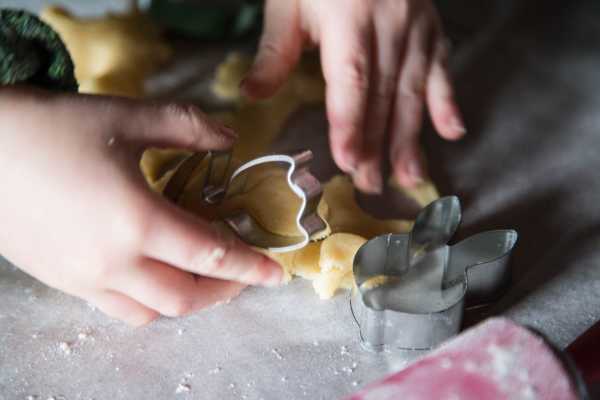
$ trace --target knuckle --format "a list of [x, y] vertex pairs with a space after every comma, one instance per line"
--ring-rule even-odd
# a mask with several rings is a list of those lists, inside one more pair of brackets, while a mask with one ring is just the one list
[[395, 76], [386, 74], [383, 74], [379, 76], [376, 84], [373, 89], [373, 95], [377, 98], [384, 100], [389, 100], [394, 94], [396, 85], [397, 85]]
[[346, 85], [355, 90], [362, 92], [368, 90], [369, 86], [368, 60], [363, 56], [355, 56], [346, 63], [342, 73], [342, 77], [341, 78]]
[[279, 42], [274, 41], [267, 38], [263, 38], [260, 43], [259, 48], [259, 53], [264, 57], [268, 59], [272, 59], [274, 58], [279, 60], [287, 65], [292, 65], [293, 61], [290, 55], [290, 52], [285, 51], [285, 50]]
[[400, 87], [400, 91], [402, 96], [409, 99], [416, 100], [422, 99], [424, 97], [426, 86], [426, 82], [425, 77], [419, 74], [414, 76], [405, 78], [401, 80]]
[[332, 146], [336, 148], [342, 148], [346, 151], [354, 150], [354, 144], [359, 138], [363, 128], [363, 121], [355, 116], [351, 116], [342, 111], [330, 110], [332, 111], [328, 111], [328, 117], [331, 127], [334, 132], [330, 138]]

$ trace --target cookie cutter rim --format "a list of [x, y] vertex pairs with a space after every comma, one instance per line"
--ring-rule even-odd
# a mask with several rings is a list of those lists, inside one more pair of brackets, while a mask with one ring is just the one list
[[[218, 204], [230, 195], [229, 191], [234, 181], [243, 177], [245, 173], [255, 167], [269, 163], [282, 164], [288, 164], [286, 175], [287, 184], [294, 194], [302, 200], [295, 219], [300, 236], [285, 236], [272, 233], [263, 228], [252, 216], [245, 212], [240, 212], [224, 219], [226, 223], [242, 240], [251, 245], [279, 253], [297, 250], [306, 246], [315, 234], [327, 228], [325, 221], [318, 215], [317, 208], [322, 195], [322, 187], [320, 181], [310, 173], [309, 166], [313, 157], [312, 150], [301, 150], [290, 153], [272, 154], [259, 157], [246, 162], [236, 168], [227, 179], [226, 176], [230, 166], [231, 152], [216, 152], [194, 153], [180, 163], [175, 173], [169, 180], [163, 192], [170, 199], [176, 203], [179, 199], [185, 186], [200, 163], [208, 157], [207, 173], [202, 186], [202, 199], [209, 204]], [[213, 165], [216, 158], [226, 156], [227, 162], [222, 178], [214, 185]]]
[[[427, 237], [414, 230], [408, 233], [382, 235], [372, 239], [364, 244], [355, 255], [353, 266], [356, 288], [350, 296], [350, 310], [359, 329], [361, 346], [367, 350], [376, 352], [384, 350], [429, 350], [459, 332], [465, 305], [476, 304], [481, 306], [505, 290], [510, 278], [508, 260], [518, 238], [517, 232], [513, 230], [499, 230], [485, 231], [467, 238], [451, 246], [441, 243], [428, 248], [426, 252], [445, 252], [446, 257], [442, 266], [440, 286], [440, 294], [445, 289], [462, 285], [462, 290], [442, 308], [419, 311], [395, 309], [388, 307], [373, 308], [369, 301], [365, 302], [370, 289], [363, 292], [361, 286], [371, 277], [379, 275], [373, 273], [373, 267], [366, 276], [361, 269], [361, 264], [368, 258], [373, 262], [374, 257], [365, 257], [365, 253], [381, 252], [384, 240], [386, 245], [383, 260], [378, 267], [383, 271], [387, 268], [388, 276], [403, 277], [417, 265], [410, 257], [415, 255], [410, 240], [416, 236]], [[454, 204], [459, 213], [451, 212], [445, 214], [452, 220], [445, 225], [430, 221], [425, 222], [425, 227], [447, 227], [445, 238], [449, 240], [460, 222], [456, 215], [460, 216], [460, 202], [453, 196], [436, 200], [422, 210], [416, 220], [428, 214], [435, 216], [434, 209]], [[401, 239], [398, 243], [402, 244], [406, 263], [397, 269], [398, 275], [390, 274], [388, 261], [391, 257], [389, 251], [392, 237]], [[453, 250], [459, 256], [452, 262]], [[418, 228], [417, 223], [413, 229]]]

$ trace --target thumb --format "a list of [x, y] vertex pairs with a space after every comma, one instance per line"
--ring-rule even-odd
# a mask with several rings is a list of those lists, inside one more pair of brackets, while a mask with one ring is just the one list
[[142, 148], [153, 147], [175, 147], [198, 151], [205, 150], [220, 150], [230, 148], [238, 135], [230, 128], [211, 118], [194, 105], [181, 103], [131, 100], [123, 98], [104, 98], [110, 102], [110, 107], [106, 107], [109, 113], [109, 117], [117, 125], [115, 130], [120, 133], [122, 139]]
[[294, 67], [297, 63], [301, 53], [303, 42], [303, 37], [301, 33], [297, 1], [268, 0], [265, 7], [264, 30], [260, 41], [257, 55], [251, 68], [241, 83], [241, 88], [244, 94], [252, 98], [265, 98], [273, 95], [285, 81]]

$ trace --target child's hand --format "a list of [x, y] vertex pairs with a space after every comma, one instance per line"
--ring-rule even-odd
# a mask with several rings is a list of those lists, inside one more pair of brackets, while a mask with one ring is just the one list
[[[388, 156], [396, 177], [401, 184], [409, 186], [417, 183], [425, 176], [419, 152], [418, 137], [422, 122], [423, 103], [426, 102], [435, 127], [442, 137], [452, 140], [461, 137], [466, 131], [454, 100], [446, 66], [447, 51], [441, 25], [435, 9], [430, 0], [267, 0], [264, 31], [255, 64], [241, 86], [250, 97], [266, 97], [272, 95], [284, 81], [296, 63], [305, 44], [312, 43], [320, 45], [323, 70], [327, 85], [326, 101], [330, 130], [330, 142], [334, 158], [341, 169], [353, 175], [355, 183], [363, 191], [380, 192], [382, 188], [381, 164]], [[390, 135], [389, 147], [385, 145], [386, 132]]]
[[108, 314], [135, 325], [147, 323], [160, 315], [177, 316], [236, 295], [247, 284], [275, 285], [281, 281], [282, 271], [277, 264], [228, 235], [222, 235], [209, 224], [179, 209], [148, 189], [137, 165], [144, 148], [151, 146], [183, 147], [196, 150], [228, 148], [233, 144], [235, 134], [190, 106], [150, 104], [115, 98], [54, 94], [28, 89], [2, 88], [0, 92], [0, 222], [0, 253], [29, 273], [49, 285], [87, 300]]

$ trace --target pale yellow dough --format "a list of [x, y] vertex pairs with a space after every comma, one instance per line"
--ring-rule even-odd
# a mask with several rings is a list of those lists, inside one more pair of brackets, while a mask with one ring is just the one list
[[50, 6], [43, 10], [40, 16], [47, 23], [61, 36], [75, 63], [75, 75], [80, 85], [80, 92], [84, 93], [117, 95], [131, 97], [143, 97], [144, 80], [171, 56], [171, 49], [162, 39], [156, 26], [145, 16], [135, 8], [130, 14], [118, 15], [110, 15], [100, 18], [80, 18], [72, 16], [65, 9], [55, 6]]
[[[138, 97], [143, 96], [144, 79], [170, 56], [170, 48], [160, 37], [157, 29], [139, 12], [120, 16], [111, 15], [100, 19], [77, 19], [58, 7], [48, 7], [41, 17], [60, 33], [72, 55], [76, 67], [75, 72], [83, 92]], [[352, 264], [355, 253], [366, 240], [380, 234], [391, 232], [404, 232], [410, 229], [412, 222], [401, 220], [378, 220], [365, 212], [355, 203], [353, 186], [349, 178], [340, 175], [325, 183], [323, 196], [317, 212], [328, 224], [327, 229], [305, 248], [292, 252], [268, 255], [281, 264], [288, 279], [297, 276], [313, 281], [313, 288], [322, 299], [331, 298], [339, 288], [349, 289], [354, 286]], [[280, 91], [268, 101], [251, 102], [241, 97], [239, 83], [250, 64], [248, 58], [233, 52], [218, 68], [212, 87], [214, 94], [232, 105], [232, 111], [212, 115], [234, 128], [241, 137], [234, 149], [233, 166], [264, 153], [280, 131], [290, 115], [303, 105], [322, 102], [324, 97], [324, 83], [315, 59], [305, 58]], [[250, 173], [244, 186], [235, 188], [237, 192], [217, 207], [204, 205], [201, 198], [201, 190], [206, 171], [206, 161], [198, 166], [178, 202], [182, 207], [209, 220], [217, 221], [240, 209], [248, 212], [267, 230], [282, 235], [297, 235], [295, 218], [300, 200], [288, 189], [283, 170], [270, 168], [259, 169]], [[143, 155], [140, 166], [145, 177], [153, 190], [161, 192], [179, 165], [191, 153], [179, 150], [150, 149]], [[438, 197], [434, 186], [428, 182], [417, 189], [404, 192], [422, 206]]]

